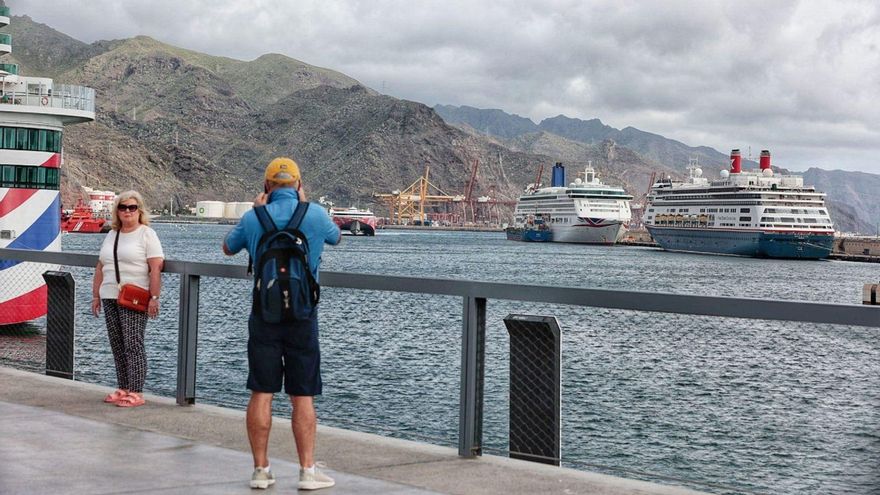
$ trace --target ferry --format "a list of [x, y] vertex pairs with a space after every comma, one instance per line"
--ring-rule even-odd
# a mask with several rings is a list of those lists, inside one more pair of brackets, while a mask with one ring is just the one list
[[693, 159], [688, 167], [689, 177], [686, 181], [661, 180], [655, 183], [648, 198], [645, 224], [654, 241], [665, 250], [765, 258], [822, 259], [830, 254], [833, 246], [834, 228], [825, 203], [825, 194], [810, 186], [805, 186], [802, 177], [791, 175], [775, 175], [771, 167], [771, 156], [769, 150], [762, 150], [760, 158], [760, 170], [743, 172], [740, 150], [733, 150], [730, 156], [731, 170], [722, 170], [718, 180], [709, 180], [702, 176], [702, 171]]
[[536, 218], [528, 216], [524, 224], [510, 226], [505, 229], [507, 239], [511, 240], [527, 242], [549, 242], [553, 240], [552, 232], [545, 218], [540, 217]]
[[518, 199], [514, 213], [514, 226], [521, 226], [527, 224], [530, 218], [546, 218], [552, 234], [552, 242], [597, 244], [612, 245], [621, 239], [631, 218], [630, 201], [634, 198], [621, 188], [605, 185], [597, 177], [594, 169], [588, 165], [584, 172], [584, 180], [579, 177], [565, 187], [565, 170], [560, 162], [553, 167], [551, 186], [530, 185]]
[[343, 232], [349, 232], [354, 235], [374, 236], [376, 231], [377, 219], [372, 211], [368, 209], [362, 210], [354, 206], [344, 209], [338, 209], [331, 207], [329, 210], [330, 217]]
[[[0, 248], [8, 248], [61, 251], [60, 168], [62, 164], [62, 133], [65, 125], [94, 121], [95, 117], [95, 91], [91, 88], [56, 83], [50, 78], [19, 75], [18, 65], [10, 63], [0, 63]], [[41, 273], [56, 268], [46, 264], [0, 260], [0, 325], [16, 324], [36, 319], [46, 314], [46, 287]], [[13, 51], [11, 35], [0, 33], [0, 56], [9, 54]], [[10, 24], [10, 9], [0, 4], [0, 29]]]

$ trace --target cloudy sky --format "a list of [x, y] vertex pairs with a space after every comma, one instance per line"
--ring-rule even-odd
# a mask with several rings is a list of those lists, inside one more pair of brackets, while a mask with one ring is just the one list
[[344, 73], [381, 92], [433, 106], [437, 103], [501, 109], [536, 121], [561, 114], [580, 119], [598, 118], [616, 128], [631, 126], [694, 145], [707, 145], [726, 153], [732, 148], [773, 151], [774, 163], [795, 170], [817, 167], [880, 173], [880, 3], [876, 0], [741, 0], [719, 1], [543, 0], [351, 1], [329, 0], [151, 0], [5, 0], [15, 15], [25, 14], [84, 42], [147, 35], [173, 45], [248, 61], [271, 51]]

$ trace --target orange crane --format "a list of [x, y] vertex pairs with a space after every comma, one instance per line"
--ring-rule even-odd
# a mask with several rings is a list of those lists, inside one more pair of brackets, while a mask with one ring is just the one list
[[536, 189], [540, 187], [543, 173], [544, 166], [543, 161], [540, 165], [539, 170], [536, 176], [536, 178], [534, 182], [534, 186]]
[[448, 195], [428, 180], [430, 166], [426, 166], [425, 176], [419, 178], [403, 191], [394, 191], [390, 193], [378, 193], [373, 195], [387, 205], [392, 223], [399, 224], [418, 221], [420, 223], [424, 223], [426, 219], [425, 208], [444, 205], [449, 205], [455, 198]]

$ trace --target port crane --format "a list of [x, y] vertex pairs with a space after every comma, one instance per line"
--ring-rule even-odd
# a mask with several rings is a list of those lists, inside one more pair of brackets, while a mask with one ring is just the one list
[[473, 190], [474, 190], [479, 163], [479, 159], [474, 159], [470, 178], [465, 188], [464, 198], [462, 203], [463, 211], [463, 219], [466, 221], [475, 222], [476, 217], [475, 206], [473, 196]]
[[424, 224], [427, 220], [425, 209], [448, 204], [459, 198], [447, 194], [429, 180], [430, 166], [426, 166], [424, 175], [402, 191], [393, 191], [389, 193], [380, 193], [373, 195], [384, 203], [389, 211], [389, 218], [394, 224], [416, 223]]

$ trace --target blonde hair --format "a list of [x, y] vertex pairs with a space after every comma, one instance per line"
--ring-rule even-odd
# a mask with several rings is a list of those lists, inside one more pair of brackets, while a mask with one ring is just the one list
[[133, 190], [129, 190], [119, 194], [114, 201], [112, 209], [112, 222], [111, 226], [113, 230], [119, 231], [121, 227], [121, 222], [118, 215], [118, 207], [121, 202], [131, 199], [135, 199], [137, 201], [139, 217], [139, 223], [145, 225], [149, 225], [150, 221], [150, 218], [146, 210], [145, 204], [141, 194]]

